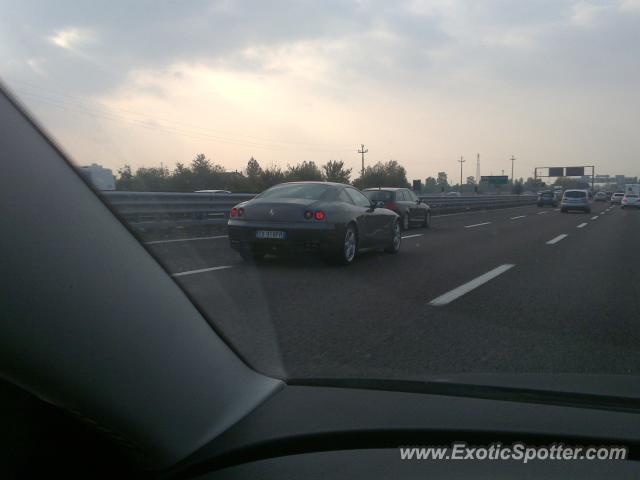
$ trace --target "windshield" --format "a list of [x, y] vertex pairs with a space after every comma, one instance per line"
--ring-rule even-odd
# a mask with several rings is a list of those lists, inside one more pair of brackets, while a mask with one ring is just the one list
[[377, 190], [379, 191], [367, 191], [363, 192], [371, 201], [378, 202], [378, 201], [387, 202], [393, 201], [394, 193], [389, 191], [383, 191]]
[[[588, 201], [587, 191], [640, 191], [638, 116], [640, 109], [640, 9], [635, 1], [404, 1], [276, 2], [245, 1], [141, 2], [65, 2], [3, 2], [0, 18], [0, 80], [66, 152], [87, 184], [92, 186], [149, 251], [233, 350], [256, 370], [283, 379], [386, 379], [419, 381], [461, 375], [513, 375], [523, 380], [540, 375], [627, 375], [640, 373], [639, 277], [640, 251], [640, 212], [619, 201]], [[378, 186], [400, 189], [394, 211], [375, 205], [397, 198]], [[69, 217], [69, 229], [84, 228]], [[136, 257], [121, 260], [135, 266]]]

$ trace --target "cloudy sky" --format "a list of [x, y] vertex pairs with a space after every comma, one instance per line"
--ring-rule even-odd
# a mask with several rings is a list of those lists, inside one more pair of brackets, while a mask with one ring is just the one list
[[516, 155], [516, 177], [532, 175], [533, 166], [596, 165], [599, 173], [640, 175], [640, 0], [581, 1], [537, 0], [289, 1], [70, 1], [40, 2], [0, 0], [0, 78], [20, 97], [79, 164], [98, 163], [116, 169], [126, 163], [136, 166], [174, 165], [202, 152], [230, 170], [241, 169], [252, 155], [264, 166], [341, 159], [357, 171], [360, 160], [356, 150], [362, 142], [368, 146], [367, 163], [395, 159], [407, 168], [410, 179], [434, 176], [442, 169], [458, 180], [460, 155], [466, 159], [464, 176], [475, 174], [475, 156], [481, 154], [482, 174], [510, 173], [510, 155]]

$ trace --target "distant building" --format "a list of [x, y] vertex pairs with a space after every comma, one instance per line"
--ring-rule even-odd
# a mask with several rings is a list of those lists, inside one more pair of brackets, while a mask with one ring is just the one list
[[115, 179], [112, 170], [105, 168], [95, 163], [88, 166], [80, 166], [79, 169], [82, 174], [93, 184], [96, 189], [101, 190], [115, 190]]

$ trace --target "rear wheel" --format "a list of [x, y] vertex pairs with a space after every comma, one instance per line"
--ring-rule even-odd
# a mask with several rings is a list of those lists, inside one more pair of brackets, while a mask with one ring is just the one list
[[398, 221], [396, 220], [393, 225], [392, 230], [392, 236], [390, 244], [385, 248], [385, 252], [390, 253], [398, 253], [400, 249], [401, 241], [401, 231], [400, 226]]
[[358, 242], [357, 233], [354, 225], [351, 224], [347, 226], [345, 232], [341, 251], [339, 254], [338, 259], [342, 264], [347, 265], [351, 264], [354, 260], [357, 252], [357, 246]]
[[423, 226], [425, 228], [430, 228], [431, 222], [431, 212], [428, 210], [427, 210], [424, 221]]
[[408, 213], [404, 213], [402, 217], [402, 230], [409, 230], [410, 225]]

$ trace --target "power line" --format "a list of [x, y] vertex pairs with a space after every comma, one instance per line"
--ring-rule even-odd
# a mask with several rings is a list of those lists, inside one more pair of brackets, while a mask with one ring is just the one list
[[[126, 122], [149, 130], [180, 135], [191, 138], [201, 139], [221, 143], [272, 150], [284, 150], [294, 148], [300, 148], [290, 145], [274, 145], [238, 139], [222, 137], [203, 132], [195, 131], [155, 122], [151, 119], [133, 118], [113, 113], [106, 113], [93, 110], [89, 108], [55, 100], [36, 94], [23, 92], [22, 94], [27, 97], [42, 102], [73, 112], [87, 115], [116, 122]], [[311, 147], [306, 147], [307, 151], [334, 153], [342, 150], [327, 149]]]
[[[254, 146], [267, 149], [293, 148], [302, 146], [311, 151], [338, 152], [348, 152], [349, 148], [333, 148], [314, 143], [267, 139], [244, 134], [231, 133], [181, 122], [170, 121], [159, 117], [151, 117], [139, 112], [110, 106], [93, 99], [61, 93], [35, 87], [25, 82], [16, 82], [25, 84], [36, 93], [20, 89], [19, 94], [28, 97], [63, 108], [72, 109], [79, 113], [86, 113], [98, 118], [107, 118], [115, 121], [122, 120], [142, 126], [143, 121], [149, 128], [151, 123], [172, 133], [184, 133], [202, 136], [212, 140], [239, 145]], [[60, 98], [55, 97], [66, 97], [76, 102], [76, 104]], [[241, 138], [234, 138], [229, 135], [237, 136]], [[37, 93], [37, 89], [44, 93]], [[132, 115], [140, 118], [131, 118]]]

